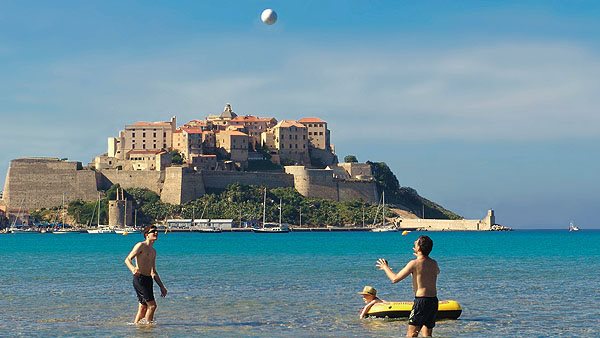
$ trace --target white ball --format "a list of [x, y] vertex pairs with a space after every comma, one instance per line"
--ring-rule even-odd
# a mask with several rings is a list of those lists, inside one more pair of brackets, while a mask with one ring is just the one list
[[268, 25], [272, 25], [273, 24], [277, 21], [277, 14], [274, 10], [270, 9], [265, 9], [261, 14], [261, 21], [266, 24]]

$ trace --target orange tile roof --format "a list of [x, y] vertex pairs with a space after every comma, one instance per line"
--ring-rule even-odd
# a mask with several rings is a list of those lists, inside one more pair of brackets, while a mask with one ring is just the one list
[[224, 130], [226, 131], [221, 131], [218, 133], [228, 134], [234, 136], [248, 136], [248, 135], [242, 132], [235, 130]]
[[202, 134], [203, 132], [201, 128], [193, 128], [187, 127], [183, 127], [180, 129], [190, 134]]
[[315, 117], [309, 117], [307, 118], [303, 118], [298, 120], [298, 122], [305, 123], [325, 123], [327, 122], [319, 118]]
[[281, 120], [276, 126], [288, 128], [294, 126], [300, 128], [305, 128], [307, 127], [302, 124], [298, 123], [298, 121], [292, 120]]

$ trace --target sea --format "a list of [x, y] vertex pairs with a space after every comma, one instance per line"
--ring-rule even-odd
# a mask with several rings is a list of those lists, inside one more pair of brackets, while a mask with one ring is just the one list
[[131, 274], [123, 262], [135, 243], [143, 239], [140, 234], [121, 235], [77, 234], [0, 234], [0, 336], [54, 337], [403, 337], [406, 332], [407, 319], [358, 319], [363, 302], [358, 293], [366, 284], [375, 287], [381, 299], [392, 301], [413, 300], [410, 278], [393, 285], [375, 265], [377, 258], [386, 258], [395, 272], [412, 259], [412, 244], [419, 235], [427, 234], [435, 241], [431, 257], [437, 260], [441, 269], [438, 281], [438, 298], [458, 300], [464, 310], [459, 320], [438, 321], [433, 336], [444, 337], [506, 337], [515, 336], [538, 337], [600, 337], [600, 229], [569, 232], [565, 230], [517, 230], [509, 232], [413, 232], [403, 235], [399, 232], [302, 232], [283, 234], [228, 233], [160, 233], [155, 246], [158, 253], [157, 269], [168, 290], [167, 298], [161, 298], [155, 285], [158, 307], [153, 325], [132, 325], [137, 306]]

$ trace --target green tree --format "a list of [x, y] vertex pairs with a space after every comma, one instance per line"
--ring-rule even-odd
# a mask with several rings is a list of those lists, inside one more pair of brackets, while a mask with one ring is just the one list
[[180, 165], [184, 163], [184, 159], [182, 155], [179, 151], [175, 150], [174, 150], [170, 152], [172, 158], [171, 163], [172, 161], [172, 164]]
[[356, 156], [354, 155], [348, 155], [344, 157], [344, 162], [347, 163], [358, 163], [358, 160]]

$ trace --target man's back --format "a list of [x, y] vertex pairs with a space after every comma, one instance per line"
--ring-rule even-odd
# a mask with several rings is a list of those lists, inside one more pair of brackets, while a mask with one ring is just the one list
[[416, 297], [436, 297], [437, 295], [436, 283], [439, 272], [439, 268], [436, 261], [426, 256], [420, 256], [413, 260], [412, 274], [413, 280], [413, 288]]

